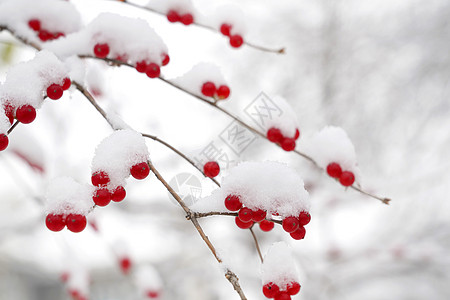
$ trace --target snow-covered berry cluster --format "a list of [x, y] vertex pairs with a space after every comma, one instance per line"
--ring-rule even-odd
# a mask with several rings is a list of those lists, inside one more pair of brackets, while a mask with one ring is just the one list
[[349, 171], [343, 171], [340, 165], [341, 164], [335, 163], [337, 162], [333, 162], [329, 164], [328, 165], [326, 169], [329, 176], [338, 179], [340, 183], [344, 186], [350, 186], [354, 183], [355, 179], [353, 172]]
[[298, 129], [296, 129], [295, 134], [293, 137], [288, 137], [283, 135], [280, 129], [273, 127], [271, 127], [267, 132], [267, 136], [268, 140], [281, 146], [283, 150], [288, 151], [292, 151], [295, 149], [296, 145], [296, 140], [300, 137], [300, 133]]
[[212, 97], [218, 100], [222, 100], [228, 98], [230, 94], [230, 89], [227, 85], [223, 85], [217, 86], [213, 82], [209, 81], [203, 83], [201, 91], [204, 96], [208, 97]]
[[163, 291], [163, 285], [162, 280], [158, 272], [154, 267], [149, 265], [141, 266], [134, 272], [134, 280], [143, 298], [154, 299], [160, 299]]
[[235, 48], [239, 48], [244, 42], [243, 37], [239, 34], [233, 34], [233, 27], [231, 24], [225, 23], [220, 26], [220, 31], [223, 35], [228, 37], [230, 45]]

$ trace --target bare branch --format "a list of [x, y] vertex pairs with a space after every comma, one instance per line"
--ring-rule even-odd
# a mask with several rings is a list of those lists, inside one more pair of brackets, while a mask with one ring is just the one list
[[263, 260], [263, 259], [259, 245], [257, 238], [252, 228], [253, 226], [253, 224], [251, 228], [249, 228], [249, 229], [251, 233], [255, 243], [256, 247], [261, 263], [265, 262]]

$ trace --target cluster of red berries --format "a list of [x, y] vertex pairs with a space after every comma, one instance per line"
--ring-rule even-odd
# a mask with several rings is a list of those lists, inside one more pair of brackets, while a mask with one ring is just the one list
[[124, 257], [119, 258], [119, 265], [122, 272], [125, 275], [129, 274], [130, 271], [132, 266], [132, 263], [130, 258], [126, 256], [122, 256]]
[[282, 290], [279, 286], [272, 282], [270, 282], [264, 285], [262, 289], [263, 290], [263, 294], [268, 298], [272, 298], [276, 300], [290, 300], [291, 296], [295, 295], [299, 293], [301, 287], [299, 283], [295, 281], [288, 283]]
[[28, 25], [33, 31], [37, 32], [39, 39], [44, 42], [47, 41], [54, 40], [64, 36], [66, 35], [62, 32], [51, 32], [47, 30], [42, 28], [41, 23], [39, 19], [32, 19], [28, 21]]
[[169, 22], [173, 23], [178, 22], [180, 22], [185, 25], [189, 25], [193, 23], [194, 22], [194, 18], [192, 14], [188, 13], [184, 14], [180, 14], [175, 10], [169, 10], [167, 14], [167, 18]]
[[244, 41], [241, 35], [237, 34], [231, 34], [232, 26], [231, 24], [225, 23], [221, 25], [220, 30], [221, 33], [226, 36], [229, 37], [229, 42], [232, 47], [237, 48], [241, 46], [244, 42]]
[[329, 164], [328, 163], [327, 170], [328, 175], [339, 180], [339, 181], [342, 185], [347, 187], [352, 185], [354, 183], [355, 179], [353, 172], [349, 171], [342, 171], [341, 167], [338, 163], [334, 162], [333, 162]]
[[[146, 73], [146, 75], [150, 78], [156, 78], [160, 76], [160, 66], [157, 64], [153, 62], [148, 62], [145, 60], [143, 60], [136, 63], [136, 70], [141, 73]], [[166, 66], [170, 61], [170, 57], [167, 53], [163, 53], [162, 56], [162, 66]]]
[[49, 213], [46, 218], [46, 225], [49, 230], [56, 232], [61, 231], [65, 226], [69, 230], [76, 233], [83, 231], [86, 227], [87, 223], [87, 219], [84, 215], [72, 213], [67, 215], [63, 214], [57, 214]]
[[293, 239], [298, 240], [302, 239], [305, 237], [306, 231], [304, 227], [305, 226], [310, 222], [311, 218], [310, 214], [305, 211], [301, 211], [298, 217], [292, 216], [287, 217], [283, 219], [282, 224], [283, 229], [290, 234], [290, 235]]
[[[93, 199], [94, 203], [99, 206], [104, 206], [108, 205], [111, 201], [115, 202], [119, 202], [123, 200], [126, 196], [126, 192], [123, 186], [116, 186], [113, 190], [107, 188], [107, 186], [110, 181], [110, 179], [107, 173], [103, 171], [98, 171], [92, 174], [91, 179], [92, 184], [98, 188], [94, 191]], [[130, 171], [131, 175], [136, 179], [141, 180], [146, 178], [149, 174], [150, 170], [148, 165], [145, 161], [131, 166]]]
[[228, 195], [224, 202], [226, 208], [231, 211], [238, 211], [238, 215], [235, 219], [235, 222], [238, 227], [242, 229], [247, 229], [252, 227], [254, 223], [259, 223], [261, 230], [267, 232], [273, 229], [274, 223], [265, 219], [267, 214], [266, 210], [259, 209], [253, 210], [247, 207], [244, 207], [241, 201], [239, 196], [235, 195]]
[[297, 128], [296, 131], [295, 136], [292, 138], [283, 136], [280, 129], [273, 127], [267, 131], [267, 138], [268, 140], [277, 144], [284, 150], [287, 151], [292, 151], [295, 149], [296, 145], [296, 140], [299, 138], [300, 134], [299, 130]]
[[214, 161], [209, 161], [211, 162], [208, 162], [204, 165], [203, 170], [206, 177], [212, 178], [216, 177], [220, 172], [220, 167], [218, 163]]
[[207, 97], [212, 97], [218, 100], [222, 100], [228, 98], [230, 94], [230, 88], [226, 85], [221, 85], [217, 88], [215, 84], [210, 81], [206, 81], [208, 82], [203, 83], [201, 90], [202, 94]]

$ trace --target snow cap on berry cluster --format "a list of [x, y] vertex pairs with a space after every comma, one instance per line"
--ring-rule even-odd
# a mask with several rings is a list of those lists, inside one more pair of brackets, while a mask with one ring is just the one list
[[219, 30], [222, 24], [226, 24], [231, 25], [230, 31], [230, 35], [238, 34], [242, 36], [247, 32], [247, 19], [244, 13], [240, 7], [232, 4], [226, 4], [228, 5], [223, 5], [217, 8], [216, 12], [214, 14], [212, 19], [214, 23], [212, 25]]
[[73, 266], [70, 270], [69, 276], [66, 284], [67, 292], [79, 295], [76, 299], [86, 299], [89, 294], [89, 290], [90, 280], [89, 275], [87, 271], [84, 267], [77, 266]]
[[164, 14], [167, 14], [170, 10], [174, 10], [178, 13], [180, 14], [184, 14], [188, 13], [192, 14], [195, 18], [197, 14], [195, 7], [193, 5], [191, 0], [151, 0], [146, 6], [160, 12]]
[[5, 82], [0, 91], [0, 98], [2, 102], [7, 102], [17, 108], [22, 105], [29, 104], [35, 108], [39, 108], [43, 101], [43, 95], [47, 88], [52, 84], [62, 85], [64, 78], [68, 77], [68, 70], [62, 62], [52, 53], [46, 50], [44, 50], [37, 53], [33, 59], [29, 61], [20, 63], [10, 68], [7, 74]]
[[143, 265], [138, 268], [134, 273], [134, 281], [136, 285], [140, 291], [144, 296], [150, 291], [162, 291], [163, 283], [158, 271], [154, 267], [150, 265]]
[[62, 214], [68, 214], [72, 213], [84, 215], [87, 215], [89, 211], [94, 205], [92, 198], [93, 191], [93, 187], [87, 184], [82, 185], [69, 177], [60, 177], [52, 180], [47, 188], [46, 201], [46, 209], [47, 213]]
[[356, 178], [360, 178], [360, 171], [357, 165], [356, 153], [353, 145], [346, 132], [341, 127], [327, 126], [317, 133], [311, 138], [305, 141], [304, 145], [305, 147], [305, 152], [315, 159], [319, 166], [325, 169], [329, 163], [335, 162], [339, 164], [343, 171], [349, 171], [353, 172]]
[[125, 186], [125, 180], [130, 174], [130, 168], [134, 165], [142, 162], [146, 162], [149, 158], [148, 150], [144, 139], [141, 134], [133, 130], [126, 129], [124, 130], [118, 130], [107, 137], [97, 146], [92, 163], [92, 173], [99, 171], [103, 171], [108, 174], [110, 181], [107, 188], [114, 188], [118, 186]]
[[214, 83], [217, 87], [221, 85], [228, 85], [222, 74], [220, 68], [216, 65], [209, 63], [202, 62], [196, 65], [190, 70], [183, 75], [174, 79], [173, 78], [173, 82], [183, 87], [183, 88], [196, 95], [203, 97], [201, 90], [204, 83], [209, 82]]
[[285, 289], [287, 284], [294, 281], [298, 283], [298, 272], [292, 255], [292, 251], [288, 245], [284, 242], [279, 242], [273, 244], [269, 249], [267, 253], [264, 258], [264, 261], [261, 268], [261, 277], [263, 285], [272, 282], [280, 287], [280, 289]]
[[275, 96], [267, 100], [271, 102], [277, 107], [276, 111], [271, 113], [270, 118], [267, 118], [265, 124], [266, 128], [266, 132], [271, 128], [278, 128], [284, 136], [290, 138], [294, 138], [296, 133], [296, 129], [299, 129], [298, 120], [295, 113], [293, 109], [290, 105], [283, 97], [279, 96]]
[[108, 44], [110, 51], [108, 57], [113, 58], [120, 56], [123, 61], [125, 56], [129, 62], [133, 64], [139, 61], [146, 60], [161, 65], [163, 58], [162, 53], [168, 53], [167, 47], [163, 41], [149, 25], [145, 20], [136, 18], [131, 18], [111, 13], [102, 13], [95, 18], [86, 28], [76, 33], [68, 35], [65, 39], [61, 39], [46, 43], [45, 47], [55, 52], [57, 55], [66, 57], [76, 54], [93, 54], [93, 49], [96, 44]]
[[41, 24], [41, 28], [51, 32], [61, 32], [66, 34], [78, 31], [81, 27], [81, 18], [79, 13], [71, 2], [67, 1], [53, 0], [11, 0], [0, 3], [0, 25], [4, 25], [15, 31], [16, 34], [27, 39], [27, 40], [40, 43], [40, 41], [35, 32], [28, 26], [28, 22], [33, 19], [39, 20]]

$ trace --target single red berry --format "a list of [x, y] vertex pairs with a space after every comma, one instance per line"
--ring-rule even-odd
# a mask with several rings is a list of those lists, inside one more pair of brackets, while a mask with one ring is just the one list
[[82, 297], [79, 291], [75, 289], [69, 289], [68, 293], [69, 293], [73, 300], [79, 300], [80, 298], [81, 297]]
[[269, 282], [263, 286], [263, 294], [268, 298], [274, 298], [280, 291], [278, 285], [274, 284], [273, 282]]
[[57, 84], [51, 84], [47, 89], [47, 95], [50, 99], [55, 100], [57, 100], [61, 98], [63, 94], [63, 87]]
[[285, 291], [283, 291], [281, 292], [274, 297], [274, 300], [291, 300], [291, 298], [289, 294]]
[[162, 66], [165, 66], [170, 62], [170, 58], [168, 54], [163, 54]]
[[306, 234], [306, 231], [304, 227], [303, 226], [299, 226], [295, 231], [290, 233], [291, 237], [296, 240], [300, 240], [304, 238]]
[[203, 95], [209, 97], [213, 97], [216, 92], [216, 87], [214, 83], [209, 81], [203, 84], [202, 87], [201, 91]]
[[212, 178], [216, 177], [219, 173], [220, 172], [220, 168], [217, 162], [213, 161], [210, 161], [205, 164], [203, 168], [205, 176]]
[[9, 140], [7, 135], [5, 134], [0, 134], [0, 151], [2, 151], [6, 149], [9, 143]]
[[217, 96], [220, 100], [228, 98], [230, 94], [230, 90], [228, 86], [224, 85], [221, 85], [217, 90]]
[[340, 183], [344, 186], [350, 186], [354, 183], [355, 179], [354, 175], [352, 172], [348, 171], [343, 171], [339, 178]]
[[271, 231], [274, 227], [274, 223], [272, 221], [264, 220], [259, 223], [260, 228], [262, 231], [267, 232]]
[[167, 17], [168, 21], [173, 23], [176, 22], [180, 21], [180, 17], [178, 13], [174, 10], [169, 10], [168, 14], [167, 12]]
[[295, 139], [289, 138], [284, 138], [281, 143], [281, 146], [283, 150], [288, 151], [293, 151], [295, 149], [296, 145]]
[[109, 177], [107, 173], [103, 171], [96, 171], [98, 172], [94, 172], [91, 177], [91, 181], [94, 186], [102, 186], [107, 185], [110, 181]]
[[60, 280], [65, 283], [66, 282], [67, 282], [70, 276], [71, 275], [67, 272], [63, 272], [60, 276]]
[[235, 222], [238, 227], [242, 229], [246, 229], [250, 228], [253, 224], [253, 222], [251, 221], [247, 222], [243, 222], [239, 217], [235, 217]]
[[8, 118], [10, 122], [11, 126], [13, 124], [14, 120], [14, 106], [13, 106], [8, 102], [3, 103], [5, 114]]
[[301, 211], [298, 218], [299, 222], [299, 225], [304, 226], [308, 224], [309, 224], [310, 220], [311, 220], [311, 216], [308, 212], [304, 211]]
[[333, 163], [328, 164], [326, 171], [327, 171], [328, 175], [334, 178], [338, 178], [341, 176], [342, 172], [342, 170], [339, 164], [335, 162], [331, 162]]
[[263, 221], [266, 217], [266, 211], [261, 209], [257, 209], [252, 212], [252, 220], [255, 222], [259, 222]]
[[106, 58], [108, 55], [110, 51], [109, 45], [106, 43], [97, 43], [94, 47], [94, 53], [96, 57], [101, 58]]
[[147, 65], [146, 71], [146, 75], [150, 78], [155, 78], [159, 77], [160, 73], [160, 68], [157, 64], [153, 63], [151, 63]]
[[137, 62], [136, 65], [136, 70], [140, 73], [145, 73], [147, 69], [147, 62], [144, 60]]
[[66, 218], [66, 225], [68, 229], [69, 230], [76, 233], [83, 231], [86, 227], [87, 223], [87, 220], [85, 216], [84, 215], [76, 214], [69, 214]]
[[221, 25], [220, 30], [220, 31], [223, 35], [228, 36], [230, 35], [230, 30], [231, 32], [232, 25], [225, 23]]
[[240, 47], [243, 43], [243, 39], [242, 36], [238, 35], [231, 35], [230, 37], [230, 41], [229, 41], [231, 46], [235, 48], [236, 48]]
[[277, 128], [271, 127], [267, 132], [267, 137], [269, 141], [276, 143], [281, 143], [284, 137], [283, 136], [280, 130]]
[[111, 195], [111, 200], [115, 202], [119, 202], [123, 200], [126, 196], [126, 192], [124, 188], [122, 186], [118, 186], [113, 192]]
[[150, 170], [148, 164], [145, 162], [141, 162], [143, 163], [139, 163], [131, 167], [130, 172], [132, 176], [136, 179], [141, 180], [146, 178], [149, 174]]
[[250, 209], [246, 207], [242, 207], [244, 208], [241, 208], [238, 214], [238, 216], [241, 221], [246, 223], [252, 221], [252, 213], [254, 212]]
[[41, 24], [40, 20], [36, 19], [32, 19], [28, 21], [28, 25], [31, 29], [35, 31], [39, 31], [41, 28]]
[[124, 257], [119, 260], [120, 268], [123, 274], [127, 275], [129, 272], [132, 266], [132, 262], [131, 262], [130, 258], [126, 257]]
[[49, 230], [56, 232], [60, 231], [66, 226], [64, 218], [64, 216], [60, 214], [48, 214], [46, 218], [46, 225]]
[[285, 231], [289, 233], [293, 232], [298, 229], [299, 225], [299, 222], [297, 218], [292, 216], [290, 216], [282, 220], [282, 226]]
[[299, 283], [294, 281], [293, 281], [287, 284], [286, 292], [287, 291], [289, 295], [295, 295], [299, 293], [301, 287]]
[[36, 117], [36, 111], [34, 107], [30, 105], [24, 105], [20, 107], [19, 107], [16, 112], [16, 117], [19, 122], [26, 124], [28, 124], [34, 121]]
[[160, 297], [159, 296], [159, 295], [158, 291], [149, 290], [151, 291], [147, 291], [147, 294], [146, 292], [147, 297], [152, 299]]
[[105, 188], [100, 188], [95, 191], [93, 196], [93, 200], [96, 205], [103, 207], [109, 204], [111, 200], [111, 195], [109, 191]]
[[52, 39], [53, 37], [52, 33], [48, 32], [50, 31], [44, 30], [40, 30], [38, 34], [39, 39], [44, 42]]
[[233, 195], [228, 195], [225, 200], [224, 203], [226, 208], [231, 211], [238, 211], [242, 206], [239, 196]]
[[299, 129], [296, 129], [295, 135], [294, 138], [296, 140], [300, 137], [300, 133]]
[[189, 14], [185, 14], [180, 17], [180, 19], [181, 23], [185, 25], [189, 25], [193, 23], [194, 22], [194, 18], [193, 18], [192, 14], [188, 13]]
[[63, 83], [62, 88], [63, 90], [67, 90], [69, 89], [71, 85], [71, 81], [70, 78], [67, 77], [63, 79]]

